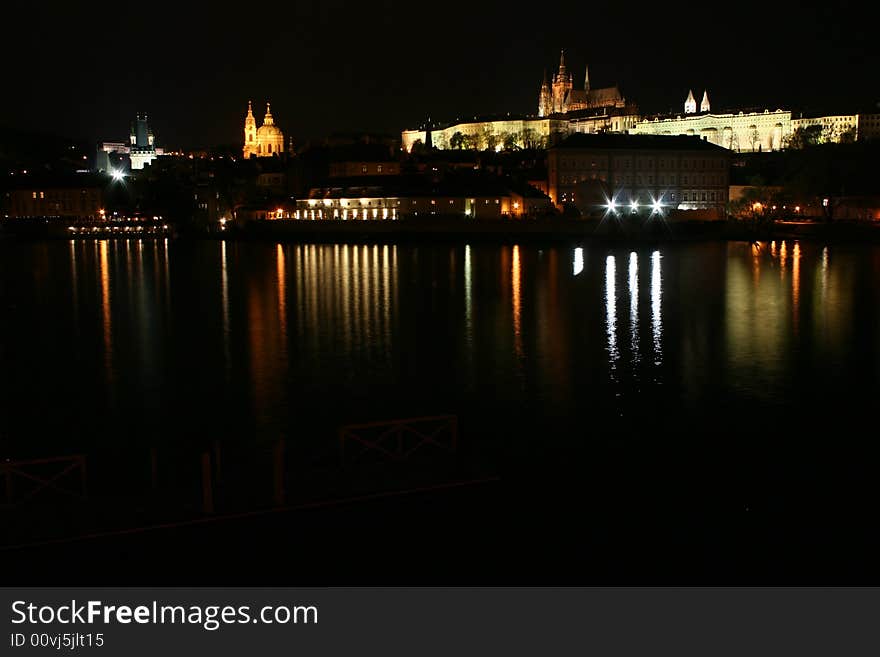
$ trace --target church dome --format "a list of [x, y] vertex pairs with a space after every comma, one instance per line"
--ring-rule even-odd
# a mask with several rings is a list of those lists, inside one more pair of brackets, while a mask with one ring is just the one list
[[265, 124], [257, 129], [257, 134], [258, 138], [263, 139], [275, 137], [282, 137], [282, 131], [275, 125], [265, 125]]

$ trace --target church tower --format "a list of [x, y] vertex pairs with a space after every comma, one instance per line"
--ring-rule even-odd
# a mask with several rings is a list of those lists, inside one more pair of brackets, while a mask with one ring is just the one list
[[256, 145], [257, 147], [256, 134], [257, 130], [256, 125], [255, 118], [253, 114], [251, 100], [248, 103], [248, 109], [245, 121], [244, 129], [245, 137], [243, 152], [244, 159], [246, 159], [252, 154], [257, 154]]
[[704, 92], [701, 103], [700, 108], [700, 112], [710, 112], [710, 104], [708, 96], [707, 90], [704, 90]]
[[545, 68], [543, 81], [539, 95], [538, 112], [538, 117], [545, 117], [552, 113], [552, 101], [550, 87], [547, 77], [547, 73]]
[[588, 66], [586, 67], [585, 80], [585, 90], [588, 94], [590, 90], [589, 70]]
[[572, 75], [568, 73], [565, 65], [564, 54], [564, 50], [561, 51], [559, 70], [553, 79], [552, 88], [552, 97], [553, 113], [563, 113], [567, 112], [573, 83]]
[[696, 102], [692, 90], [689, 90], [688, 96], [684, 104], [684, 110], [685, 114], [689, 114], [696, 113], [697, 109], [696, 106]]

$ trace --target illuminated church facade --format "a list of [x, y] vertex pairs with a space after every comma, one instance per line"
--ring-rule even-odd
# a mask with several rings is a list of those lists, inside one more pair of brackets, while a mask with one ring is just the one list
[[625, 107], [626, 103], [617, 86], [601, 88], [591, 88], [589, 76], [589, 67], [585, 70], [584, 89], [574, 89], [574, 75], [566, 68], [564, 50], [560, 54], [559, 69], [552, 79], [552, 83], [548, 81], [546, 73], [539, 93], [538, 108], [538, 117], [544, 117], [556, 114], [564, 114], [581, 110], [604, 109], [621, 109]]
[[253, 113], [251, 101], [249, 101], [247, 114], [245, 118], [243, 155], [245, 159], [252, 157], [270, 157], [281, 154], [284, 150], [284, 136], [279, 127], [275, 125], [269, 104], [267, 101], [266, 113], [263, 120], [263, 124], [258, 128]]

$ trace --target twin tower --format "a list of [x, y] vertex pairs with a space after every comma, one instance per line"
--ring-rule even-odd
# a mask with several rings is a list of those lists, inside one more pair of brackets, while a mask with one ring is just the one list
[[[695, 98], [692, 90], [689, 90], [688, 96], [684, 104], [684, 110], [685, 114], [693, 114], [697, 112], [697, 108]], [[700, 106], [700, 113], [710, 112], [710, 104], [707, 91], [704, 90], [704, 92]]]

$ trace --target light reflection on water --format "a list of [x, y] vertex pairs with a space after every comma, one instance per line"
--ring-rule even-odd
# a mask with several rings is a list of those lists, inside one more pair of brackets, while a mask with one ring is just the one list
[[[690, 245], [649, 250], [479, 245], [396, 245], [201, 243], [184, 247], [165, 239], [126, 242], [102, 240], [19, 247], [15, 258], [0, 259], [1, 299], [32, 309], [27, 322], [2, 324], [1, 340], [37, 357], [28, 366], [0, 350], [6, 376], [0, 410], [25, 422], [45, 380], [67, 386], [73, 417], [136, 412], [151, 403], [157, 423], [175, 414], [167, 398], [194, 396], [193, 411], [203, 417], [221, 406], [241, 432], [289, 433], [293, 420], [321, 411], [328, 419], [347, 412], [359, 419], [399, 413], [487, 407], [567, 416], [591, 398], [593, 413], [605, 412], [601, 400], [633, 387], [639, 395], [660, 395], [665, 388], [690, 390], [696, 405], [708, 399], [703, 381], [711, 381], [715, 394], [781, 402], [790, 398], [808, 370], [819, 387], [857, 377], [863, 390], [877, 386], [880, 346], [876, 332], [859, 328], [877, 325], [878, 298], [857, 305], [856, 289], [874, 291], [879, 249], [817, 246], [793, 241]], [[667, 400], [671, 413], [681, 401]]]
[[662, 333], [663, 329], [662, 320], [662, 286], [661, 261], [661, 255], [659, 251], [654, 251], [651, 256], [652, 265], [651, 276], [651, 306], [652, 330], [654, 357], [654, 364], [659, 366], [662, 362]]
[[610, 255], [606, 258], [605, 281], [606, 327], [608, 346], [607, 345], [609, 363], [612, 376], [614, 378], [617, 363], [619, 356], [616, 333], [617, 329], [616, 304], [617, 298], [615, 282], [616, 270], [616, 263], [615, 256]]
[[630, 324], [631, 342], [630, 346], [633, 364], [638, 364], [640, 359], [639, 348], [639, 323], [638, 319], [639, 307], [638, 266], [638, 257], [635, 252], [631, 252], [629, 259], [629, 285], [628, 290], [630, 298]]

